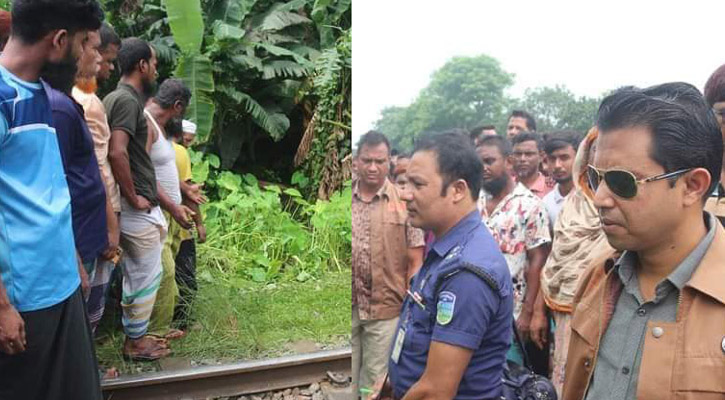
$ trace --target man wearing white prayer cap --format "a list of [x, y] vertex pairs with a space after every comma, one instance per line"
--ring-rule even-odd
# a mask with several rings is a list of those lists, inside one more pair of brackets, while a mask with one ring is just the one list
[[182, 122], [183, 138], [182, 145], [187, 148], [192, 144], [195, 138], [196, 133], [197, 129], [197, 125], [189, 120], [183, 120]]

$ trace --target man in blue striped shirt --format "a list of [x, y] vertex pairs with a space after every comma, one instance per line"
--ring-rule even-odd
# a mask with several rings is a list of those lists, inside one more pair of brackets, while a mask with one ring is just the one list
[[70, 197], [52, 118], [52, 113], [47, 94], [50, 88], [38, 78], [43, 70], [63, 68], [76, 63], [89, 30], [97, 30], [104, 16], [96, 0], [14, 0], [12, 7], [12, 34], [0, 58], [0, 378], [0, 399], [101, 399], [100, 384], [89, 326], [84, 310], [80, 284], [79, 267], [72, 230]]

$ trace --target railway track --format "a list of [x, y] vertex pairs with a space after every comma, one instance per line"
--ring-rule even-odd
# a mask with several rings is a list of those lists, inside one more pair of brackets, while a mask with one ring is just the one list
[[350, 375], [351, 367], [351, 348], [346, 348], [256, 361], [249, 361], [218, 366], [205, 366], [182, 371], [159, 372], [119, 378], [120, 379], [102, 381], [102, 388], [104, 399], [111, 400], [158, 400], [201, 399], [257, 393], [307, 385], [323, 380], [329, 371]]

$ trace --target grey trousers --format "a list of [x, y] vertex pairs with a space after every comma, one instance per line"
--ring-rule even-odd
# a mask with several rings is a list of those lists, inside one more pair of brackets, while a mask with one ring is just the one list
[[387, 371], [388, 360], [390, 355], [391, 345], [398, 322], [398, 317], [384, 320], [360, 320], [357, 307], [352, 307], [352, 330], [351, 334], [352, 354], [352, 387], [353, 399], [360, 398], [360, 389], [371, 389], [375, 382], [384, 376]]

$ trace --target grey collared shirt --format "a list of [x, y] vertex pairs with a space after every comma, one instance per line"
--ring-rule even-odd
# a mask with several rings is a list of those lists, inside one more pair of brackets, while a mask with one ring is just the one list
[[691, 278], [711, 244], [715, 234], [716, 221], [712, 215], [705, 213], [705, 221], [708, 232], [695, 248], [673, 271], [668, 277], [656, 286], [654, 299], [645, 302], [640, 291], [636, 270], [639, 261], [635, 252], [625, 251], [615, 266], [619, 277], [624, 285], [613, 315], [605, 333], [602, 338], [593, 377], [585, 400], [632, 400], [636, 398], [638, 376], [645, 336], [654, 332], [647, 332], [647, 321], [675, 322], [680, 291]]

